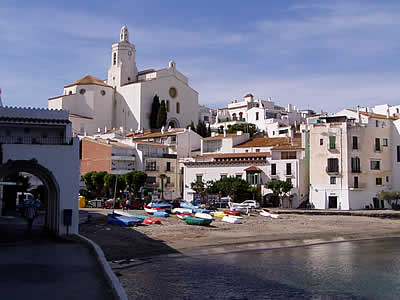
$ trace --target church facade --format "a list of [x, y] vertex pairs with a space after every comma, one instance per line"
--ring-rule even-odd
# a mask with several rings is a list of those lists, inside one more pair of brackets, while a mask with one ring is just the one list
[[159, 95], [160, 101], [165, 99], [167, 111], [167, 127], [186, 127], [193, 121], [197, 124], [199, 107], [198, 102], [198, 93], [190, 87], [188, 78], [177, 70], [175, 62], [171, 61], [167, 68], [157, 70], [151, 69], [138, 71], [136, 64], [136, 52], [135, 45], [130, 43], [128, 28], [123, 26], [120, 33], [120, 41], [112, 45], [111, 62], [107, 80], [101, 80], [93, 76], [88, 75], [64, 87], [63, 95], [49, 99], [47, 107], [55, 109], [65, 109], [69, 111], [74, 133], [91, 135], [97, 132], [100, 127], [101, 130], [121, 127], [127, 130], [138, 130], [150, 128], [150, 115], [154, 95]]

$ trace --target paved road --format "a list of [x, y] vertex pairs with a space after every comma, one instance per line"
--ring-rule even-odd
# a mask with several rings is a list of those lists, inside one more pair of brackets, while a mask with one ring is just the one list
[[76, 242], [52, 239], [43, 233], [40, 226], [36, 226], [33, 234], [29, 238], [25, 233], [26, 225], [24, 219], [5, 219], [0, 216], [0, 236], [4, 237], [0, 241], [0, 299], [10, 300], [15, 299], [38, 299], [42, 300], [49, 299], [114, 299], [108, 285], [94, 256], [85, 245]]

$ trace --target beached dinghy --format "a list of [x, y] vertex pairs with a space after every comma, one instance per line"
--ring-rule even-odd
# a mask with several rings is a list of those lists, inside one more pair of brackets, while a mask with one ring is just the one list
[[143, 223], [150, 224], [161, 224], [161, 221], [155, 219], [149, 218], [148, 218], [144, 220]]
[[126, 226], [131, 226], [142, 223], [143, 221], [144, 220], [133, 217], [129, 217], [117, 214], [109, 214], [108, 217], [108, 223], [111, 224]]
[[196, 212], [202, 213], [206, 213], [206, 214], [210, 213], [210, 210], [199, 208], [195, 208], [194, 207], [193, 212], [198, 213]]
[[241, 223], [238, 218], [227, 215], [226, 217], [225, 215], [222, 219], [223, 222], [226, 222], [234, 224], [241, 224]]
[[222, 217], [226, 216], [226, 214], [222, 212], [218, 211], [217, 211], [213, 213], [213, 216], [215, 217], [224, 218]]
[[200, 204], [195, 203], [187, 201], [181, 201], [180, 203], [180, 207], [183, 208], [193, 209], [196, 208], [200, 208]]
[[151, 217], [143, 215], [142, 214], [132, 213], [127, 213], [130, 215], [137, 218], [145, 220], [146, 219]]
[[176, 213], [176, 216], [181, 219], [183, 220], [185, 217], [190, 217], [188, 216], [193, 217], [195, 216], [193, 214], [185, 213]]
[[261, 211], [260, 214], [260, 215], [273, 218], [276, 219], [280, 218], [280, 216], [272, 211], [268, 210], [265, 210], [265, 209]]
[[169, 217], [169, 214], [167, 212], [161, 211], [157, 211], [153, 213], [153, 216], [158, 217]]
[[186, 224], [193, 225], [207, 226], [207, 225], [211, 224], [212, 220], [213, 219], [204, 219], [195, 217], [191, 217], [187, 216], [188, 217], [184, 217], [184, 220]]
[[174, 208], [172, 211], [172, 213], [176, 214], [177, 213], [186, 213], [190, 214], [192, 213], [192, 209], [188, 208]]
[[240, 212], [239, 211], [231, 210], [225, 210], [224, 213], [228, 215], [239, 216], [240, 214]]
[[213, 219], [213, 218], [210, 214], [198, 212], [193, 215], [198, 218], [209, 219]]

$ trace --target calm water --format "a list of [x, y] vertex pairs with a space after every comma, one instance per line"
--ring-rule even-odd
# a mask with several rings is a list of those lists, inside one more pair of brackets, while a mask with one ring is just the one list
[[131, 268], [129, 272], [134, 274], [135, 278], [130, 284], [136, 287], [135, 299], [294, 299], [400, 299], [400, 239], [385, 239], [372, 241], [348, 242], [284, 249], [219, 255], [160, 259]]

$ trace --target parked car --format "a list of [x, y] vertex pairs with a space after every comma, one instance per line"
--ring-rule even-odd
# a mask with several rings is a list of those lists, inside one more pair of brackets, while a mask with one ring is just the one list
[[240, 204], [248, 205], [249, 208], [256, 208], [254, 209], [260, 208], [260, 204], [256, 201], [254, 200], [246, 200]]
[[[130, 201], [130, 203], [128, 209], [144, 209], [144, 205], [143, 203]], [[126, 206], [126, 201], [122, 202], [124, 203], [120, 203], [120, 208], [122, 208]]]
[[[104, 208], [106, 208], [110, 209], [114, 208], [114, 201], [113, 199], [109, 199], [105, 201], [103, 207]], [[115, 208], [118, 208], [119, 206], [118, 200], [117, 203], [115, 206]]]

